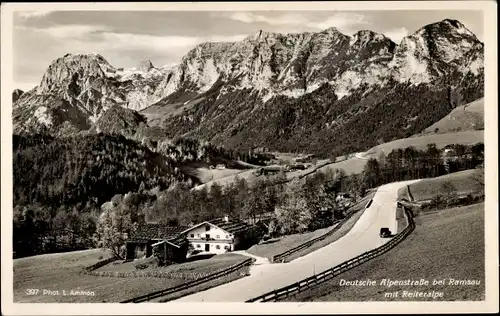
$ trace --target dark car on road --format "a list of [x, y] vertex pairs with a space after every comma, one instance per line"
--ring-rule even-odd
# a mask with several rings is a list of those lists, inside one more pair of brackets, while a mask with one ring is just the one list
[[380, 234], [379, 234], [381, 238], [387, 238], [391, 236], [392, 235], [390, 230], [388, 229], [390, 228], [385, 227], [380, 229]]

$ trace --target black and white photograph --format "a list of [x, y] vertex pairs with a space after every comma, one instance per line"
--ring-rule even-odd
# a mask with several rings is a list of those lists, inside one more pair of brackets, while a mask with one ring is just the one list
[[[496, 3], [491, 1], [389, 2], [374, 4], [356, 1], [348, 3], [143, 3], [2, 4], [2, 302], [4, 315], [57, 313], [58, 306], [67, 306], [63, 314], [99, 313], [183, 312], [195, 306], [201, 314], [218, 312], [192, 303], [219, 303], [237, 313], [261, 312], [312, 313], [322, 308], [329, 313], [357, 310], [356, 306], [366, 303], [365, 311], [378, 311], [394, 302], [408, 303], [415, 312], [424, 301], [429, 311], [498, 311], [498, 253], [497, 130]], [[447, 301], [462, 304], [449, 308]], [[372, 303], [387, 303], [370, 309]], [[339, 303], [353, 303], [339, 309]]]

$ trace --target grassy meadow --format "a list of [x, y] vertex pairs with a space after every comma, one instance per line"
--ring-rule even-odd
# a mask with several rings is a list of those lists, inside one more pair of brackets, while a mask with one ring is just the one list
[[[212, 273], [240, 262], [248, 258], [236, 254], [216, 256], [209, 259], [174, 265], [160, 269], [164, 269], [172, 273], [172, 277], [165, 278], [153, 277], [117, 277], [82, 274], [83, 268], [112, 256], [109, 252], [95, 249], [90, 250], [34, 256], [14, 260], [14, 301], [18, 303], [54, 303], [58, 302], [71, 303], [89, 303], [118, 302], [178, 285], [191, 280], [179, 277], [183, 275], [194, 274], [201, 276]], [[145, 270], [135, 270], [132, 262], [124, 264], [115, 264], [111, 263], [97, 270], [100, 271], [117, 271], [128, 272]], [[221, 281], [227, 282], [245, 275], [237, 273], [222, 280], [218, 280], [203, 285], [203, 287], [219, 285]], [[93, 296], [86, 295], [82, 296], [64, 295], [63, 291], [70, 292], [71, 290], [88, 291], [94, 292]], [[27, 289], [39, 289], [38, 295], [28, 295]], [[43, 294], [44, 290], [51, 291], [53, 295]]]

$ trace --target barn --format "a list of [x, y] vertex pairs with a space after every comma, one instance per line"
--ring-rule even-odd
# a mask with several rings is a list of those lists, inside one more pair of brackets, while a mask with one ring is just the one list
[[128, 261], [141, 258], [150, 257], [153, 253], [153, 248], [162, 246], [161, 247], [168, 257], [163, 258], [172, 261], [177, 261], [186, 259], [187, 249], [187, 241], [181, 233], [183, 231], [188, 227], [182, 226], [171, 226], [155, 223], [143, 223], [138, 226], [135, 232], [130, 235], [126, 243], [126, 260]]

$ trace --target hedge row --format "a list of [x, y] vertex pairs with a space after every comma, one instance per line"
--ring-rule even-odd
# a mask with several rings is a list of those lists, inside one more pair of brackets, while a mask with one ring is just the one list
[[180, 272], [158, 271], [131, 271], [127, 272], [107, 271], [90, 271], [86, 274], [103, 277], [108, 277], [131, 278], [168, 278], [172, 279], [193, 280], [197, 280], [206, 277], [207, 275], [217, 273], [227, 269], [219, 269], [210, 273], [200, 273], [192, 272], [186, 273]]

